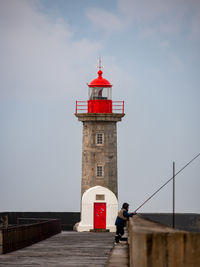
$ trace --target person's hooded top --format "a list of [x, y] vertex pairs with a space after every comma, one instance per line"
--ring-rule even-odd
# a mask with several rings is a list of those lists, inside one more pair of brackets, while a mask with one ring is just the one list
[[118, 215], [116, 219], [115, 224], [116, 226], [120, 226], [124, 227], [126, 223], [127, 220], [135, 214], [133, 213], [127, 213], [129, 212], [125, 209], [121, 209], [118, 213]]

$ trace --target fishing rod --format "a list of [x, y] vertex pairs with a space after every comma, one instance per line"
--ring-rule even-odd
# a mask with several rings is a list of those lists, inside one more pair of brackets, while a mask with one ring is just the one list
[[143, 206], [154, 196], [164, 187], [176, 176], [181, 172], [190, 164], [197, 158], [200, 156], [200, 153], [197, 155], [192, 159], [185, 165], [174, 175], [173, 176], [173, 177], [168, 180], [159, 188], [149, 197], [133, 212], [137, 212], [137, 210], [138, 210]]

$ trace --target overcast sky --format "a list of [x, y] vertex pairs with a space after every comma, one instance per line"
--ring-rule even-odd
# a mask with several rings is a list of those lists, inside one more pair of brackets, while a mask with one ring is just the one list
[[[103, 76], [113, 84], [113, 100], [125, 100], [125, 117], [118, 124], [118, 169], [119, 203], [129, 202], [132, 210], [136, 208], [172, 175], [172, 162], [176, 161], [176, 172], [200, 151], [200, 0], [194, 0], [112, 0], [106, 1], [84, 0], [0, 0], [0, 211], [80, 211], [82, 125], [74, 115], [76, 100], [87, 100], [87, 83], [97, 77], [98, 58], [101, 54], [103, 67]], [[200, 212], [200, 157], [176, 177], [176, 212]], [[172, 212], [172, 184], [170, 183], [139, 211], [144, 212]]]

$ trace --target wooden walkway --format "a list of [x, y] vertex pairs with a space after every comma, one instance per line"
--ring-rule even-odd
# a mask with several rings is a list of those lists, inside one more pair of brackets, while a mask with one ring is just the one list
[[[111, 250], [113, 255], [115, 248], [113, 251], [114, 241], [114, 233], [91, 233], [85, 232], [81, 233], [73, 232], [62, 232], [62, 233], [47, 239], [43, 241], [33, 245], [17, 251], [2, 255], [0, 255], [0, 267], [36, 267], [40, 266], [45, 267], [63, 267], [68, 266], [72, 267], [74, 266], [78, 267], [99, 266], [104, 266], [108, 260]], [[126, 266], [125, 264], [120, 266]], [[116, 266], [114, 265], [108, 265], [111, 266]]]

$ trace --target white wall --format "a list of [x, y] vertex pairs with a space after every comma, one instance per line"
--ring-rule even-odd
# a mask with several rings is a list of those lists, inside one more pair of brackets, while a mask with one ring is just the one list
[[[116, 231], [115, 230], [115, 222], [118, 211], [118, 201], [114, 193], [108, 189], [104, 187], [100, 186], [96, 186], [91, 188], [84, 192], [82, 199], [81, 216], [81, 221], [79, 224], [77, 228], [78, 231], [89, 231], [94, 228], [93, 222], [94, 218], [94, 203], [106, 203], [106, 229], [108, 229], [112, 232]], [[101, 195], [105, 195], [105, 200], [96, 200], [96, 194]]]

